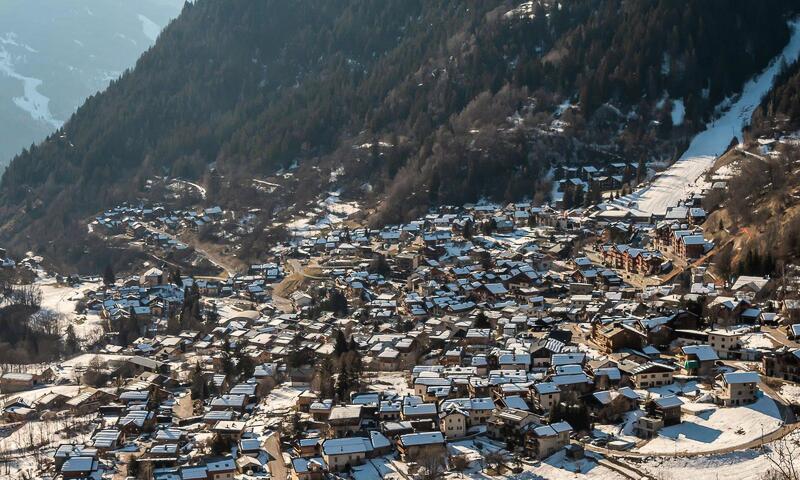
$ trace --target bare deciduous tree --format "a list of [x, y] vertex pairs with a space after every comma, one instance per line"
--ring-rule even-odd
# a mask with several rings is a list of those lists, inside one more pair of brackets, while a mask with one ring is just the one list
[[800, 480], [800, 470], [796, 460], [800, 454], [800, 440], [785, 437], [769, 445], [766, 457], [771, 465], [770, 470], [763, 475], [762, 480]]
[[419, 476], [424, 480], [433, 480], [440, 477], [445, 472], [445, 458], [436, 452], [429, 449], [420, 451], [416, 458], [416, 461], [419, 466]]
[[458, 472], [463, 479], [463, 472], [469, 468], [470, 462], [466, 455], [460, 454], [462, 455], [455, 455], [450, 457], [450, 465], [453, 471]]

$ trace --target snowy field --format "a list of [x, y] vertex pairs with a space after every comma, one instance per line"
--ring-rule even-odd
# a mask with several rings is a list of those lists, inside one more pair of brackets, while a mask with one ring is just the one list
[[754, 404], [740, 407], [722, 408], [712, 404], [696, 404], [709, 409], [695, 416], [683, 414], [681, 424], [663, 428], [656, 437], [637, 450], [641, 453], [664, 454], [687, 452], [703, 453], [735, 447], [759, 440], [762, 436], [773, 432], [781, 427], [783, 423], [776, 402], [763, 394]]
[[341, 224], [350, 216], [360, 211], [358, 203], [342, 201], [340, 197], [340, 191], [329, 192], [325, 199], [319, 201], [311, 213], [301, 216], [286, 224], [286, 227], [291, 231], [293, 236], [307, 238], [318, 236], [323, 231], [337, 226]]
[[392, 391], [401, 396], [409, 395], [413, 395], [413, 389], [409, 388], [407, 376], [407, 372], [377, 372], [366, 374], [367, 388], [368, 391], [383, 392]]
[[42, 292], [42, 309], [59, 315], [63, 318], [62, 330], [66, 329], [71, 324], [77, 336], [85, 341], [95, 341], [102, 333], [102, 320], [96, 313], [76, 314], [75, 309], [76, 304], [85, 294], [89, 290], [97, 289], [101, 282], [89, 282], [83, 283], [77, 287], [70, 287], [56, 284], [54, 279], [47, 278], [36, 282]]
[[625, 477], [601, 465], [595, 460], [589, 457], [578, 460], [571, 460], [567, 459], [563, 450], [556, 453], [541, 462], [529, 461], [521, 462], [522, 472], [518, 474], [489, 475], [484, 472], [483, 459], [488, 452], [500, 450], [495, 446], [482, 438], [474, 440], [466, 440], [448, 443], [448, 455], [453, 456], [463, 455], [470, 463], [469, 468], [462, 474], [458, 472], [449, 472], [445, 478], [455, 480], [460, 478], [481, 479], [498, 479], [539, 480], [547, 479], [551, 480], [574, 479], [599, 480], [621, 480]]
[[792, 34], [788, 44], [779, 56], [775, 58], [765, 70], [746, 84], [739, 98], [718, 118], [709, 124], [704, 131], [695, 136], [688, 148], [676, 163], [656, 177], [650, 185], [617, 201], [622, 204], [658, 215], [663, 215], [669, 207], [675, 206], [694, 192], [700, 191], [706, 186], [701, 177], [710, 168], [717, 157], [724, 152], [734, 136], [741, 139], [742, 128], [748, 124], [753, 111], [772, 86], [774, 79], [779, 72], [782, 63], [792, 64], [800, 53], [800, 21], [796, 20], [790, 23]]
[[[703, 456], [687, 458], [649, 458], [643, 463], [636, 465], [641, 469], [655, 475], [661, 475], [656, 477], [663, 480], [696, 479], [701, 480], [727, 479], [748, 480], [761, 480], [767, 471], [773, 467], [766, 453], [758, 448], [724, 454]], [[794, 432], [787, 437], [787, 441], [794, 442], [800, 441], [800, 433]], [[795, 460], [800, 463], [800, 458]]]
[[407, 470], [406, 465], [392, 459], [392, 456], [385, 456], [372, 459], [368, 459], [367, 463], [353, 467], [352, 476], [355, 480], [392, 479], [396, 479], [401, 480], [406, 478]]
[[779, 392], [782, 397], [787, 401], [793, 404], [800, 404], [800, 386], [794, 384], [788, 383], [783, 385]]
[[55, 375], [60, 378], [69, 381], [74, 381], [77, 375], [85, 369], [95, 357], [102, 362], [113, 362], [120, 363], [130, 358], [130, 355], [99, 354], [91, 353], [84, 353], [59, 363], [51, 365]]

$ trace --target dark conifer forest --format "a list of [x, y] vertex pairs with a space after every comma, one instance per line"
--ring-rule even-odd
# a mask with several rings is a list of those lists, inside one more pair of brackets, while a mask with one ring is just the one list
[[[245, 201], [248, 183], [296, 165], [295, 183], [282, 201], [258, 200], [268, 220], [290, 204], [301, 204], [334, 187], [373, 206], [370, 220], [376, 224], [411, 218], [431, 205], [472, 201], [484, 197], [507, 201], [523, 197], [544, 198], [548, 192], [547, 171], [562, 162], [673, 160], [689, 137], [709, 119], [716, 104], [733, 94], [783, 48], [789, 37], [787, 20], [798, 8], [791, 1], [701, 0], [575, 0], [564, 2], [373, 0], [201, 0], [187, 5], [131, 70], [82, 105], [62, 129], [16, 156], [0, 182], [0, 239], [12, 248], [31, 249], [68, 259], [82, 252], [86, 217], [112, 205], [143, 197], [148, 178], [169, 175], [202, 182], [210, 188], [208, 201], [224, 205]], [[798, 101], [784, 108], [785, 98], [797, 98], [797, 82], [771, 96], [763, 108], [784, 109], [796, 119]], [[687, 109], [683, 123], [672, 126], [669, 99], [682, 99]], [[344, 170], [330, 186], [330, 171]]]

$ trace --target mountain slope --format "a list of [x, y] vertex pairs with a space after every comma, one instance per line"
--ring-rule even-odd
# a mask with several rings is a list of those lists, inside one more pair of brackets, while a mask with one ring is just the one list
[[[132, 70], [102, 93], [89, 99], [57, 134], [14, 160], [0, 182], [0, 238], [12, 247], [43, 250], [66, 259], [76, 254], [75, 245], [62, 239], [83, 236], [80, 220], [113, 203], [143, 197], [146, 178], [166, 174], [207, 181], [210, 163], [225, 181], [208, 202], [241, 202], [249, 180], [298, 163], [297, 182], [286, 198], [264, 209], [267, 217], [335, 187], [377, 205], [373, 219], [378, 222], [416, 215], [432, 203], [461, 202], [485, 196], [510, 199], [546, 192], [545, 172], [559, 162], [676, 158], [677, 147], [710, 116], [712, 105], [734, 92], [782, 48], [788, 38], [787, 17], [794, 8], [786, 2], [658, 1], [579, 0], [558, 5], [531, 2], [520, 5], [498, 0], [452, 2], [339, 0], [249, 1], [202, 0], [188, 5]], [[672, 104], [664, 99], [681, 100], [687, 111], [679, 125], [672, 125]]]
[[78, 108], [88, 96], [103, 89], [126, 68], [134, 64], [138, 57], [154, 43], [161, 28], [179, 13], [183, 2], [179, 0], [143, 0], [136, 2], [121, 0], [96, 1], [84, 0], [65, 2], [58, 0], [41, 0], [33, 4], [25, 0], [6, 0], [0, 3], [0, 120], [0, 168], [4, 168], [21, 149], [41, 140], [54, 131]]

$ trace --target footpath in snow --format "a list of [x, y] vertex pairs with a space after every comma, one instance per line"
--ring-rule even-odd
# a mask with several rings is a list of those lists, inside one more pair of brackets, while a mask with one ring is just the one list
[[749, 123], [753, 111], [770, 89], [784, 62], [789, 65], [795, 62], [800, 54], [800, 20], [794, 20], [789, 24], [792, 31], [789, 43], [764, 71], [746, 83], [740, 97], [717, 119], [707, 125], [706, 129], [694, 137], [688, 148], [673, 166], [661, 173], [649, 186], [620, 199], [620, 203], [656, 215], [663, 215], [669, 207], [673, 207], [693, 193], [702, 189], [702, 176], [713, 164], [716, 158], [724, 152], [733, 137], [741, 138], [743, 128]]

